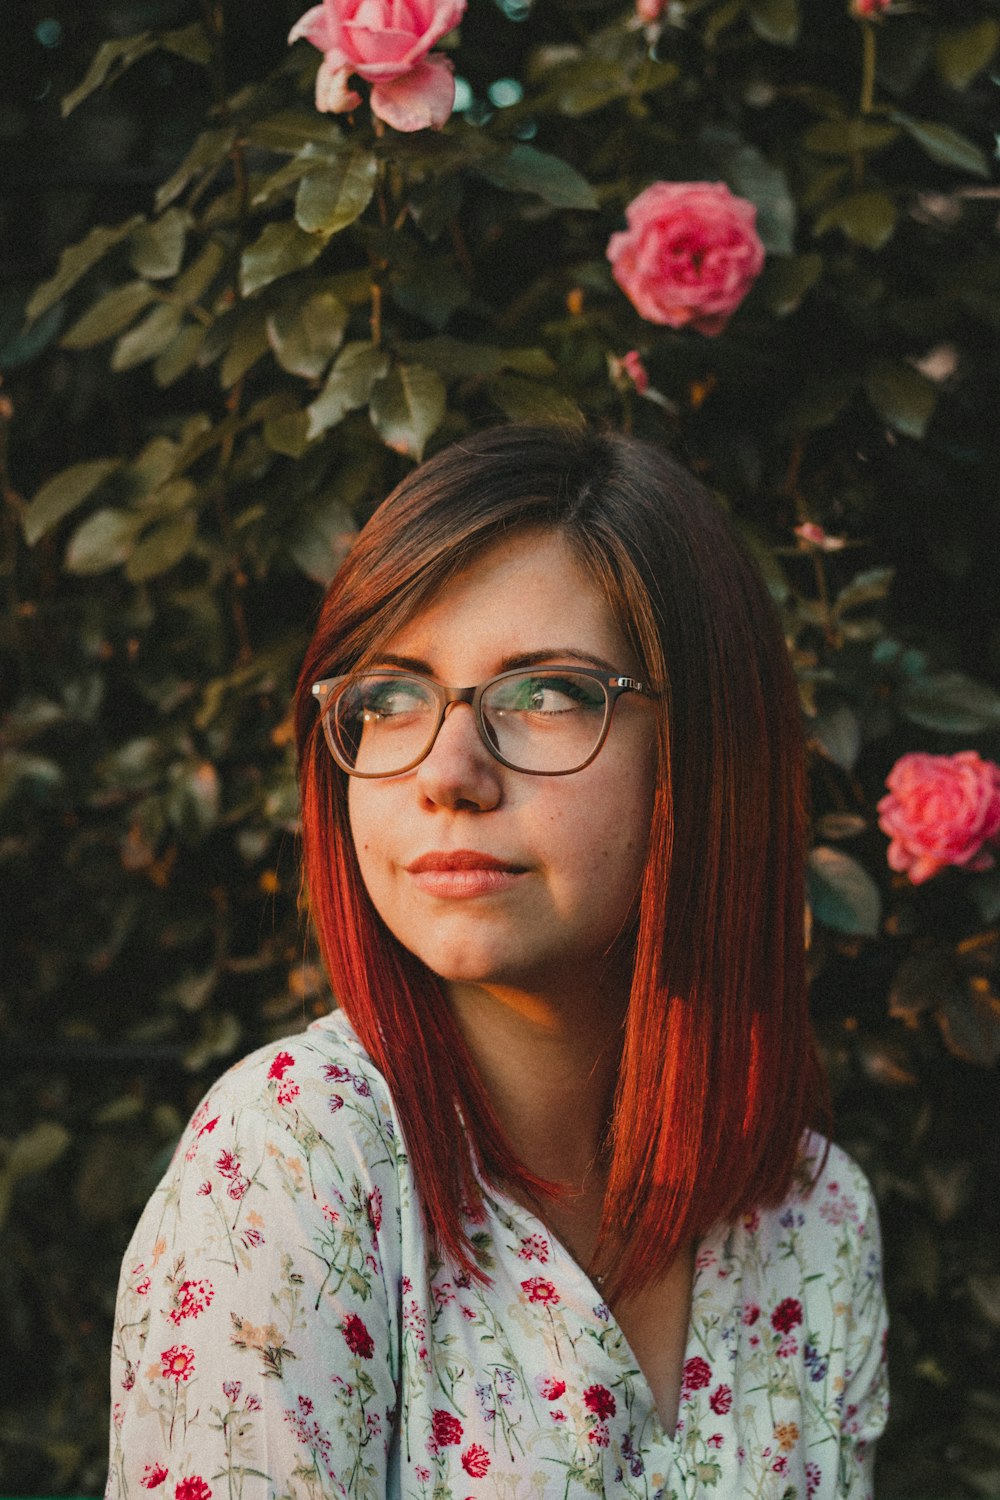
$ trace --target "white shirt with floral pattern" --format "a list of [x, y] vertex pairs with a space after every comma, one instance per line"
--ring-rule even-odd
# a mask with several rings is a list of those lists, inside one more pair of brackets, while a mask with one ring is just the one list
[[196, 1111], [165, 1178], [145, 1210], [123, 1263], [112, 1371], [113, 1412], [108, 1497], [116, 1500], [581, 1500], [585, 1495], [645, 1500], [861, 1500], [871, 1496], [872, 1443], [885, 1421], [884, 1330], [878, 1227], [870, 1189], [859, 1169], [834, 1146], [811, 1188], [825, 1143], [811, 1136], [799, 1185], [783, 1205], [719, 1227], [699, 1244], [677, 1430], [664, 1433], [645, 1378], [597, 1288], [537, 1218], [492, 1188], [468, 1228], [490, 1286], [441, 1266], [430, 1250], [388, 1086], [339, 1012], [295, 1037], [259, 1050], [223, 1076]]

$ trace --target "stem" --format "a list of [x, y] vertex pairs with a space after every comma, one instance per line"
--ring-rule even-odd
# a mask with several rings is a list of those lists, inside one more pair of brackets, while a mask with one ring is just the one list
[[862, 25], [862, 85], [859, 109], [862, 116], [870, 115], [873, 111], [876, 67], [876, 37], [874, 24], [866, 20]]

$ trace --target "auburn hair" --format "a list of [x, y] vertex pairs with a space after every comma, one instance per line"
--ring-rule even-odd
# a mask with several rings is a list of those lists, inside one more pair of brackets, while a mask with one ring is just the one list
[[302, 670], [296, 703], [305, 879], [311, 911], [333, 992], [392, 1091], [428, 1227], [440, 1254], [479, 1275], [464, 1221], [484, 1179], [536, 1196], [558, 1191], [525, 1168], [507, 1140], [449, 1007], [443, 982], [399, 943], [380, 920], [363, 885], [350, 833], [345, 776], [329, 755], [310, 688], [314, 680], [355, 670], [374, 660], [391, 636], [491, 544], [521, 528], [558, 530], [594, 578], [647, 678], [658, 687], [658, 772], [635, 939], [633, 975], [607, 1143], [610, 1169], [601, 1239], [614, 1235], [617, 1291], [634, 1291], [665, 1269], [680, 1248], [718, 1223], [787, 1195], [808, 1121], [825, 1095], [807, 1013], [804, 942], [805, 770], [799, 703], [783, 635], [760, 574], [716, 499], [658, 446], [625, 435], [549, 426], [511, 425], [477, 432], [433, 456], [404, 479], [368, 520], [328, 590]]

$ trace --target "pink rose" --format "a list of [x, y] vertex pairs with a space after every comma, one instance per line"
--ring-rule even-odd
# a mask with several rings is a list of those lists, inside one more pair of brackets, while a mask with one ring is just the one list
[[983, 847], [1000, 836], [1000, 766], [969, 750], [949, 756], [916, 752], [903, 755], [892, 768], [886, 782], [890, 792], [878, 802], [879, 826], [891, 838], [887, 856], [891, 869], [907, 873], [913, 885], [925, 882], [949, 864], [979, 871], [992, 867], [995, 857]]
[[467, 0], [324, 0], [303, 15], [290, 32], [289, 43], [303, 36], [325, 54], [316, 81], [316, 108], [328, 112], [347, 112], [361, 104], [361, 96], [348, 87], [348, 79], [353, 73], [372, 83], [370, 102], [373, 113], [397, 130], [409, 132], [425, 128], [440, 128], [448, 119], [455, 99], [451, 61], [441, 54], [428, 55], [432, 46], [460, 22]]
[[765, 249], [755, 229], [755, 205], [732, 194], [724, 183], [692, 182], [657, 182], [646, 189], [626, 208], [627, 230], [613, 234], [606, 249], [615, 279], [644, 319], [676, 328], [689, 326], [708, 336], [720, 333], [764, 266]]
[[869, 18], [879, 16], [888, 10], [892, 0], [851, 0], [850, 7], [852, 14], [861, 18]]
[[668, 6], [668, 0], [636, 0], [636, 13], [639, 20], [647, 24], [658, 22]]

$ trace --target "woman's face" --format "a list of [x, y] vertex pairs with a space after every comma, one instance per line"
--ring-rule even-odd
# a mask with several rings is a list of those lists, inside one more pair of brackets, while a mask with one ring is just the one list
[[[655, 779], [655, 728], [652, 702], [626, 693], [617, 702], [607, 740], [591, 765], [565, 776], [537, 776], [508, 769], [492, 757], [480, 738], [470, 705], [452, 704], [429, 755], [411, 771], [386, 779], [349, 781], [349, 817], [363, 880], [375, 907], [397, 939], [446, 981], [553, 998], [593, 988], [608, 954], [632, 913], [644, 864]], [[408, 666], [451, 686], [471, 686], [519, 664], [573, 663], [641, 675], [597, 587], [559, 532], [534, 530], [498, 542], [448, 584], [441, 594], [385, 644], [373, 667]]]

